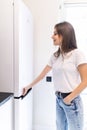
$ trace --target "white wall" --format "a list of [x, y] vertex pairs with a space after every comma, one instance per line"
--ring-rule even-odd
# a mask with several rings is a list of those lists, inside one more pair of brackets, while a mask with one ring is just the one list
[[64, 0], [65, 3], [82, 3], [87, 2], [87, 0]]
[[[51, 37], [53, 32], [54, 26], [59, 20], [58, 18], [60, 17], [59, 12], [61, 8], [60, 3], [61, 5], [61, 0], [37, 0], [35, 3], [35, 0], [25, 0], [23, 1], [27, 4], [31, 11], [33, 15], [34, 21], [34, 77], [36, 77], [46, 64], [47, 64], [48, 60], [54, 49], [56, 49], [53, 45]], [[34, 105], [33, 116], [33, 125], [35, 130], [44, 130], [48, 129], [53, 130], [55, 126], [55, 97], [53, 89], [53, 85], [49, 83], [46, 83], [45, 79], [43, 80], [35, 86], [34, 91]]]

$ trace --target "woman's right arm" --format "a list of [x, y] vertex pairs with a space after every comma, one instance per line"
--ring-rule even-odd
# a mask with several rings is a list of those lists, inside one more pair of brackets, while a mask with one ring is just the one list
[[32, 83], [23, 88], [23, 92], [22, 95], [25, 95], [27, 92], [29, 88], [31, 88], [41, 80], [42, 80], [47, 73], [51, 70], [51, 67], [48, 65], [46, 65], [46, 66], [37, 78], [35, 80], [34, 79]]

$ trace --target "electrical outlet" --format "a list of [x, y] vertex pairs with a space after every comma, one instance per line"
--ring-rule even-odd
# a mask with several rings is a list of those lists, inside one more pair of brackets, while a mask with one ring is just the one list
[[46, 82], [52, 82], [52, 77], [51, 76], [47, 76], [46, 78]]

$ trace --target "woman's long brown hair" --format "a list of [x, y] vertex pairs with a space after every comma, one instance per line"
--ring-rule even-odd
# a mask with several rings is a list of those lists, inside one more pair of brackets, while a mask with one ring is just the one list
[[[63, 38], [62, 44], [61, 47], [63, 53], [67, 53], [71, 51], [72, 50], [76, 49], [77, 47], [75, 33], [73, 26], [69, 23], [65, 21], [66, 22], [62, 22], [58, 24], [56, 24], [54, 28], [55, 28], [59, 36], [60, 34]], [[60, 54], [61, 52], [59, 47], [58, 49], [54, 54], [57, 58]]]

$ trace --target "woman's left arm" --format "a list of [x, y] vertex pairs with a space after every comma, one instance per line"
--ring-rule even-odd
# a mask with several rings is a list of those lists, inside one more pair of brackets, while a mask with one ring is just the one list
[[64, 101], [66, 104], [70, 104], [70, 102], [82, 92], [87, 86], [87, 63], [83, 64], [82, 64], [78, 66], [78, 70], [80, 74], [81, 79], [81, 83], [77, 86], [75, 90], [65, 98], [64, 97]]

